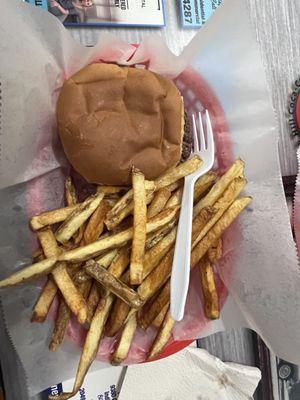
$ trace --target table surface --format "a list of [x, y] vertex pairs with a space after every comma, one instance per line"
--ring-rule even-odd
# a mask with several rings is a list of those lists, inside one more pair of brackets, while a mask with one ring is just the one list
[[[296, 142], [291, 137], [289, 128], [287, 110], [293, 83], [300, 74], [299, 66], [300, 56], [300, 2], [288, 0], [245, 0], [247, 5], [259, 44], [263, 61], [266, 71], [274, 108], [276, 113], [280, 132], [279, 145], [279, 151], [283, 177], [284, 176], [297, 174], [297, 163], [295, 151]], [[175, 1], [166, 0], [167, 27], [163, 29], [103, 28], [69, 28], [73, 36], [82, 43], [86, 45], [93, 45], [97, 43], [100, 32], [109, 32], [121, 37], [129, 43], [138, 43], [146, 36], [154, 32], [162, 36], [170, 48], [175, 54], [179, 54], [197, 32], [197, 29], [179, 29], [179, 17]], [[203, 340], [202, 345], [215, 355], [224, 360], [233, 361], [254, 365], [256, 356], [253, 352], [253, 337], [250, 331], [245, 329], [236, 329], [230, 331], [213, 335]]]

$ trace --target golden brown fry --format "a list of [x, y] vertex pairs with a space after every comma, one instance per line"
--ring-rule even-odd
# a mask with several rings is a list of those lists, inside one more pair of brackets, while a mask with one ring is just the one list
[[207, 253], [208, 258], [211, 263], [214, 263], [219, 260], [222, 256], [222, 240], [220, 237], [216, 242], [212, 244]]
[[118, 343], [116, 348], [112, 357], [111, 363], [114, 365], [118, 365], [123, 362], [126, 358], [129, 352], [130, 348], [135, 332], [137, 328], [136, 313], [134, 313], [128, 320], [125, 325]]
[[104, 228], [104, 222], [106, 215], [111, 208], [108, 202], [106, 201], [102, 201], [90, 218], [87, 224], [86, 228], [84, 232], [84, 238], [85, 244], [89, 244], [96, 241], [102, 233]]
[[153, 199], [148, 208], [147, 214], [147, 218], [149, 218], [153, 217], [159, 213], [164, 209], [167, 202], [171, 196], [171, 192], [169, 189], [165, 188], [160, 188], [155, 194]]
[[99, 346], [100, 341], [105, 323], [110, 309], [112, 304], [113, 298], [112, 294], [111, 295], [101, 300], [97, 308], [89, 329], [87, 334], [83, 350], [77, 372], [73, 389], [71, 393], [63, 393], [57, 396], [49, 396], [49, 400], [66, 400], [74, 396], [80, 389], [90, 366], [96, 357]]
[[131, 309], [129, 305], [119, 298], [116, 298], [113, 305], [112, 310], [107, 321], [105, 333], [107, 337], [113, 337], [121, 328], [125, 322], [129, 313], [130, 309]]
[[91, 196], [86, 200], [82, 203], [79, 206], [63, 223], [58, 229], [55, 236], [58, 241], [63, 244], [67, 242], [74, 234], [80, 227], [91, 215], [99, 205], [102, 200], [104, 196], [104, 193], [99, 193], [99, 194]]
[[219, 300], [214, 278], [214, 273], [213, 268], [210, 262], [207, 257], [203, 257], [200, 262], [198, 267], [202, 288], [204, 299], [204, 306], [205, 314], [208, 319], [217, 319], [220, 317]]
[[73, 205], [75, 206], [71, 206], [53, 210], [51, 211], [44, 212], [38, 215], [34, 216], [30, 219], [30, 225], [31, 229], [35, 231], [40, 229], [46, 226], [55, 224], [61, 222], [65, 221], [79, 206], [80, 205]]
[[171, 184], [167, 186], [166, 185], [166, 189], [167, 189], [171, 192], [172, 192], [178, 189], [178, 188], [183, 186], [184, 182], [184, 178], [183, 178], [179, 180], [178, 180]]
[[180, 164], [176, 167], [171, 169], [168, 171], [163, 175], [156, 180], [155, 183], [156, 190], [167, 186], [170, 185], [180, 179], [194, 172], [201, 166], [202, 162], [202, 160], [198, 157], [200, 156], [193, 156], [193, 157], [186, 161]]
[[[114, 248], [122, 247], [123, 246], [132, 239], [133, 231], [132, 227], [129, 229], [121, 232], [111, 236], [106, 237], [97, 241], [97, 242], [75, 249], [66, 252], [60, 255], [59, 259], [62, 261], [75, 262], [84, 261], [96, 256], [105, 251]], [[155, 217], [149, 220], [146, 225], [146, 229], [147, 233], [153, 232], [168, 224], [174, 218], [177, 213], [178, 207], [173, 207], [175, 208], [170, 208], [164, 211]]]
[[222, 195], [214, 205], [214, 207], [217, 211], [208, 222], [204, 228], [200, 232], [196, 233], [194, 232], [196, 218], [194, 218], [193, 224], [194, 224], [192, 233], [193, 241], [193, 247], [202, 239], [209, 230], [217, 221], [224, 213], [227, 209], [239, 195], [244, 188], [247, 182], [243, 177], [237, 177], [232, 180], [225, 190]]
[[168, 224], [162, 228], [148, 235], [146, 241], [145, 249], [148, 250], [150, 249], [163, 239], [168, 233], [170, 233], [177, 223], [177, 218], [175, 218]]
[[33, 260], [37, 262], [42, 260], [44, 259], [44, 255], [42, 249], [40, 248], [38, 248], [33, 254], [32, 256]]
[[96, 262], [98, 262], [102, 267], [107, 268], [110, 266], [117, 256], [118, 254], [118, 249], [113, 249], [111, 250], [105, 254], [100, 256], [101, 257], [96, 258]]
[[[52, 272], [52, 275], [57, 286], [60, 290], [66, 302], [71, 310], [77, 317], [79, 323], [83, 324], [87, 317], [87, 309], [86, 304], [83, 297], [79, 291], [70, 277], [67, 271], [65, 262], [58, 262]], [[43, 249], [44, 253], [46, 257], [58, 256], [61, 251], [58, 246], [54, 234], [50, 228], [44, 228], [37, 233], [41, 245]]]
[[172, 330], [175, 322], [172, 318], [169, 311], [168, 311], [161, 326], [148, 355], [148, 360], [152, 359], [158, 355], [163, 349], [169, 340], [172, 334]]
[[164, 287], [153, 301], [150, 306], [144, 314], [143, 312], [143, 314], [139, 320], [139, 324], [142, 328], [146, 330], [152, 323], [162, 310], [169, 302], [170, 298], [170, 280], [168, 280]]
[[70, 309], [63, 298], [62, 297], [59, 306], [54, 328], [49, 346], [50, 351], [51, 351], [55, 352], [63, 342], [67, 328], [69, 322], [71, 317], [71, 313]]
[[200, 199], [203, 194], [207, 192], [207, 190], [211, 188], [216, 181], [217, 179], [217, 175], [214, 171], [209, 171], [209, 172], [199, 178], [198, 179], [195, 184], [194, 191], [194, 203], [196, 203]]
[[210, 206], [214, 205], [215, 203], [220, 197], [229, 185], [235, 178], [244, 176], [244, 168], [245, 164], [241, 159], [237, 159], [223, 176], [219, 179], [206, 196], [197, 203], [194, 207], [193, 213], [194, 217], [198, 214], [203, 207]]
[[94, 261], [90, 260], [86, 264], [85, 268], [88, 274], [90, 274], [93, 278], [104, 286], [108, 290], [109, 290], [119, 297], [133, 308], [138, 308], [141, 306], [142, 302], [137, 293], [120, 280], [116, 278], [104, 268], [102, 267]]
[[52, 303], [57, 293], [57, 287], [55, 283], [51, 277], [48, 277], [48, 279], [44, 287], [41, 292], [39, 297], [34, 307], [31, 319], [31, 322], [36, 322], [43, 323], [45, 320], [47, 316]]
[[166, 204], [165, 208], [173, 207], [179, 205], [181, 205], [182, 196], [183, 192], [183, 187], [179, 187], [172, 195]]
[[162, 324], [167, 312], [169, 308], [170, 303], [168, 302], [162, 309], [158, 315], [157, 316], [152, 323], [152, 325], [156, 328], [160, 328], [160, 327]]
[[106, 195], [117, 194], [124, 192], [124, 191], [128, 191], [129, 189], [128, 187], [120, 186], [114, 186], [98, 185], [97, 190], [98, 192], [102, 192]]
[[[142, 283], [138, 289], [138, 293], [141, 298], [146, 301], [156, 293], [164, 284], [167, 280], [170, 275], [171, 271], [174, 251], [174, 246], [165, 256], [158, 265], [148, 276]], [[211, 208], [204, 208], [201, 212], [199, 219], [199, 224], [198, 229], [201, 230], [206, 225], [207, 221], [211, 218], [212, 212]]]
[[128, 247], [124, 247], [119, 250], [119, 251], [113, 261], [109, 267], [108, 271], [114, 276], [117, 278], [121, 278], [120, 277], [126, 269], [129, 264], [130, 260], [130, 248]]
[[147, 211], [146, 200], [145, 179], [143, 174], [137, 169], [133, 168], [132, 173], [133, 194], [134, 208], [133, 234], [132, 243], [130, 266], [130, 281], [132, 285], [136, 285], [140, 284], [142, 280], [143, 270], [143, 262], [145, 250], [146, 234]]
[[0, 288], [3, 288], [17, 285], [37, 278], [46, 275], [54, 268], [57, 261], [57, 257], [51, 257], [36, 263], [11, 275], [7, 278], [0, 281]]
[[97, 282], [93, 282], [93, 284], [88, 297], [87, 302], [88, 314], [86, 323], [87, 322], [89, 325], [91, 321], [95, 312], [97, 306], [100, 300], [100, 291], [99, 286]]
[[78, 200], [75, 188], [72, 181], [71, 177], [68, 177], [65, 182], [65, 194], [66, 202], [67, 206], [72, 206], [77, 204], [78, 202]]

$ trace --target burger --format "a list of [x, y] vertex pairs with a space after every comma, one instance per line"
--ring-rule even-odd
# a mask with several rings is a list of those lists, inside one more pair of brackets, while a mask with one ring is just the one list
[[172, 80], [145, 69], [129, 67], [122, 67], [114, 64], [96, 63], [84, 68], [65, 81], [59, 96], [57, 106], [57, 114], [59, 134], [66, 156], [73, 167], [87, 182], [95, 184], [118, 185], [128, 185], [131, 180], [131, 171], [133, 165], [144, 173], [146, 179], [155, 179], [170, 168], [175, 166], [183, 159], [188, 158], [191, 148], [191, 139], [182, 97]]

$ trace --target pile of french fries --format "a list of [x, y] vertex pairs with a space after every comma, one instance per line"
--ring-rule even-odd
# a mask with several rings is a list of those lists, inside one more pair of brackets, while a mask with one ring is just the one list
[[[0, 288], [16, 285], [46, 275], [47, 281], [33, 309], [32, 321], [41, 323], [45, 321], [54, 298], [59, 295], [59, 304], [54, 328], [49, 346], [51, 351], [56, 351], [63, 342], [71, 316], [75, 315], [79, 323], [88, 329], [72, 393], [62, 393], [57, 399], [69, 399], [77, 393], [91, 364], [96, 357], [102, 336], [117, 336], [117, 344], [111, 359], [112, 364], [120, 364], [126, 359], [137, 328], [147, 329], [151, 325], [157, 327], [157, 335], [149, 351], [148, 360], [154, 359], [163, 349], [171, 337], [174, 323], [169, 311], [170, 293], [170, 278], [183, 186], [183, 178], [198, 169], [202, 161], [195, 156], [167, 172], [155, 181], [147, 181], [139, 170], [132, 168], [132, 188], [98, 186], [95, 194], [79, 204], [76, 191], [70, 178], [66, 180], [65, 189], [66, 207], [46, 212], [30, 218], [30, 226], [37, 234], [41, 246], [34, 254], [35, 263], [0, 281]], [[246, 184], [243, 160], [237, 159], [224, 175], [220, 177], [212, 171], [199, 178], [195, 184], [193, 218], [191, 268], [198, 267], [203, 292], [205, 315], [210, 319], [219, 318], [220, 312], [218, 295], [215, 284], [213, 264], [222, 256], [222, 233], [251, 201], [250, 197], [239, 197]]]

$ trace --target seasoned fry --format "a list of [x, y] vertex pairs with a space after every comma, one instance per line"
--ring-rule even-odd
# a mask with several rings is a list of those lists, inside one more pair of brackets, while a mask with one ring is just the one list
[[154, 246], [160, 241], [169, 233], [171, 232], [174, 227], [177, 223], [177, 218], [175, 218], [168, 224], [162, 228], [148, 235], [146, 241], [145, 249], [148, 250], [152, 248]]
[[204, 306], [205, 314], [208, 319], [217, 319], [220, 317], [219, 300], [214, 278], [214, 273], [213, 268], [210, 262], [207, 257], [203, 257], [200, 262], [198, 267], [204, 298]]
[[[67, 304], [73, 313], [77, 316], [79, 323], [83, 324], [87, 317], [87, 308], [83, 297], [79, 291], [70, 277], [67, 271], [65, 262], [58, 262], [52, 272], [52, 275], [57, 286], [60, 290]], [[38, 237], [43, 250], [46, 257], [58, 256], [61, 251], [58, 246], [54, 234], [50, 228], [45, 228], [38, 232]]]
[[[116, 204], [113, 208], [108, 214], [108, 219], [113, 219], [117, 215], [132, 202], [133, 196], [133, 189], [130, 189]], [[153, 181], [149, 181], [145, 180], [145, 189], [147, 192], [147, 194], [154, 192], [155, 188], [155, 185]]]
[[162, 324], [167, 312], [169, 308], [170, 302], [168, 302], [162, 309], [160, 312], [157, 316], [152, 323], [153, 326], [157, 328], [159, 328]]
[[[98, 255], [106, 250], [123, 246], [132, 239], [133, 231], [132, 227], [129, 229], [121, 232], [111, 236], [106, 237], [101, 240], [101, 239], [96, 242], [79, 248], [68, 251], [60, 255], [59, 259], [62, 261], [76, 262], [83, 261], [87, 260]], [[153, 232], [159, 229], [169, 223], [175, 216], [177, 212], [178, 208], [174, 207], [175, 208], [170, 208], [164, 211], [155, 217], [149, 220], [146, 225], [146, 229], [147, 233]]]
[[45, 320], [47, 316], [52, 303], [57, 293], [57, 287], [55, 283], [51, 277], [48, 277], [48, 279], [44, 287], [41, 292], [39, 297], [34, 307], [31, 319], [31, 322], [36, 322], [43, 323]]
[[213, 263], [219, 260], [222, 256], [222, 240], [220, 237], [209, 249], [207, 253], [208, 258], [211, 263]]
[[94, 261], [90, 260], [86, 264], [85, 268], [88, 274], [89, 274], [100, 283], [107, 289], [114, 293], [115, 295], [119, 297], [129, 305], [134, 308], [138, 308], [142, 305], [142, 301], [139, 297], [137, 293], [120, 280], [116, 278], [104, 268], [102, 267]]
[[[192, 233], [193, 243], [193, 248], [201, 240], [213, 225], [217, 222], [227, 209], [239, 195], [244, 188], [247, 182], [243, 177], [237, 177], [231, 181], [229, 185], [225, 190], [222, 195], [219, 199], [214, 205], [214, 207], [217, 211], [213, 217], [211, 218], [203, 229], [196, 234], [195, 231], [196, 224], [194, 224]], [[194, 218], [194, 223], [197, 218], [198, 217]]]
[[91, 215], [99, 205], [102, 200], [104, 196], [104, 193], [99, 193], [99, 194], [91, 196], [86, 200], [82, 203], [79, 206], [64, 222], [59, 228], [56, 233], [56, 240], [63, 244], [67, 242], [80, 227]]
[[105, 332], [106, 336], [111, 337], [115, 335], [121, 328], [125, 322], [129, 313], [130, 309], [131, 309], [129, 305], [119, 298], [116, 298], [114, 303], [106, 325], [106, 329]]
[[153, 217], [159, 213], [164, 209], [167, 202], [171, 196], [171, 191], [167, 188], [161, 188], [156, 192], [154, 197], [148, 208], [147, 214], [147, 218], [149, 218]]
[[84, 242], [85, 244], [89, 244], [95, 242], [99, 237], [102, 233], [104, 228], [104, 222], [106, 215], [111, 208], [108, 202], [106, 201], [102, 201], [90, 218], [87, 224], [86, 228], [84, 232]]
[[197, 156], [193, 156], [193, 157], [186, 161], [180, 164], [176, 167], [168, 171], [163, 175], [155, 181], [155, 184], [156, 190], [167, 186], [170, 185], [180, 179], [196, 171], [201, 166], [202, 162], [202, 160]]
[[169, 279], [156, 298], [153, 301], [150, 306], [144, 314], [143, 312], [143, 314], [139, 320], [139, 324], [142, 328], [146, 330], [152, 323], [162, 310], [169, 302], [170, 298], [170, 281]]
[[70, 320], [71, 316], [71, 311], [70, 309], [63, 298], [62, 297], [59, 305], [57, 317], [56, 319], [54, 328], [49, 346], [50, 351], [55, 352], [63, 342], [68, 324]]
[[35, 231], [40, 229], [46, 226], [55, 224], [66, 220], [79, 206], [80, 205], [73, 205], [75, 206], [71, 206], [53, 210], [51, 211], [44, 212], [38, 215], [34, 216], [30, 219], [30, 225], [31, 229]]
[[226, 189], [229, 185], [235, 178], [244, 176], [244, 169], [245, 163], [241, 159], [237, 159], [223, 176], [219, 179], [206, 196], [197, 203], [194, 207], [193, 213], [194, 217], [198, 214], [203, 207], [208, 206], [212, 206], [216, 202]]
[[146, 235], [147, 210], [146, 201], [145, 179], [143, 174], [137, 169], [133, 168], [132, 173], [133, 194], [134, 208], [133, 234], [132, 243], [130, 266], [130, 281], [132, 285], [136, 285], [140, 284], [142, 280], [143, 270], [143, 262], [145, 249]]
[[97, 306], [100, 300], [100, 290], [97, 282], [93, 282], [87, 301], [87, 306], [88, 312], [87, 321], [86, 319], [87, 324], [90, 324], [91, 321], [95, 312]]
[[126, 269], [129, 264], [130, 260], [130, 248], [128, 247], [124, 247], [119, 250], [119, 251], [110, 266], [108, 270], [114, 277], [119, 278], [123, 273]]
[[[142, 283], [138, 289], [138, 294], [145, 302], [161, 288], [167, 280], [170, 275], [171, 271], [174, 251], [174, 246], [165, 256], [158, 265], [148, 276]], [[199, 218], [199, 225], [198, 227], [199, 231], [204, 227], [211, 217], [212, 213], [211, 208], [204, 208], [201, 212]]]
[[100, 341], [105, 323], [110, 309], [112, 304], [113, 298], [112, 294], [111, 295], [101, 300], [97, 308], [89, 329], [87, 334], [85, 342], [77, 372], [73, 389], [71, 393], [63, 393], [57, 396], [49, 395], [49, 400], [66, 400], [74, 396], [80, 389], [90, 366], [96, 357], [99, 346]]
[[148, 358], [148, 360], [152, 359], [158, 355], [163, 349], [169, 340], [172, 334], [172, 330], [175, 322], [172, 318], [169, 311], [168, 311], [161, 326], [149, 353]]
[[118, 365], [125, 360], [129, 352], [130, 347], [136, 330], [137, 328], [136, 313], [134, 313], [128, 320], [125, 325], [115, 351], [112, 357], [111, 361], [113, 365]]
[[7, 278], [0, 281], [0, 288], [3, 288], [17, 285], [36, 278], [46, 275], [54, 268], [57, 261], [57, 257], [51, 257], [36, 263], [11, 275]]

